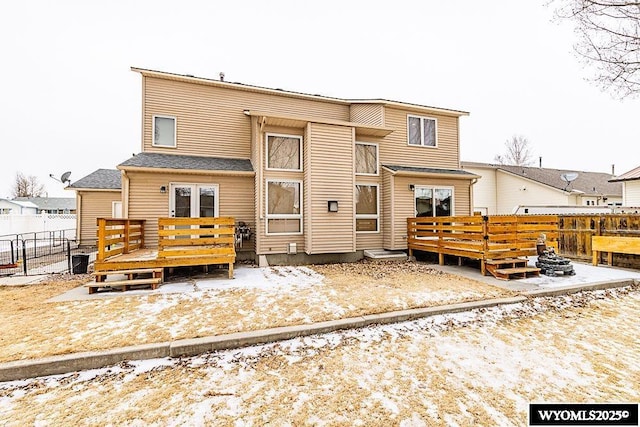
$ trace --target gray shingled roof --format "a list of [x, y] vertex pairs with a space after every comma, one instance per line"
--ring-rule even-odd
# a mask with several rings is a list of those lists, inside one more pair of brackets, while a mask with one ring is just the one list
[[625, 181], [640, 180], [640, 166], [627, 172], [619, 176], [615, 177], [610, 180], [610, 182], [620, 182]]
[[[496, 169], [506, 171], [511, 173], [549, 186], [561, 190], [577, 190], [587, 195], [593, 195], [622, 196], [622, 184], [610, 181], [613, 175], [606, 173], [591, 172], [560, 169], [552, 169], [536, 167], [529, 167], [505, 165], [496, 165]], [[578, 175], [576, 179], [569, 184], [561, 179], [561, 175], [567, 173], [574, 173]]]
[[184, 155], [179, 155], [156, 153], [140, 153], [118, 165], [127, 167], [156, 168], [219, 171], [240, 171], [253, 172], [253, 168], [249, 159], [221, 158]]
[[68, 188], [75, 189], [96, 189], [117, 190], [121, 190], [121, 173], [119, 170], [111, 169], [99, 169], [69, 185]]
[[18, 197], [13, 200], [19, 201], [23, 201], [30, 202], [37, 206], [38, 209], [45, 210], [76, 210], [76, 200], [74, 197], [70, 198], [54, 197]]
[[448, 169], [428, 168], [407, 166], [393, 165], [384, 165], [382, 166], [395, 172], [403, 172], [401, 171], [410, 172], [430, 174], [447, 174], [463, 176], [467, 176], [470, 178], [476, 177], [476, 175], [464, 170], [452, 169]]

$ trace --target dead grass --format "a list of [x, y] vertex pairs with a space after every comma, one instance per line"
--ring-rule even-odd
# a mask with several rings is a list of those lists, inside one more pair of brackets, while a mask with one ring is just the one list
[[10, 426], [35, 425], [207, 425], [216, 426], [249, 425], [353, 425], [376, 426], [400, 425], [459, 426], [486, 425], [517, 426], [526, 425], [528, 404], [534, 402], [569, 402], [573, 403], [636, 402], [640, 399], [640, 368], [638, 361], [640, 323], [628, 321], [637, 317], [640, 299], [637, 289], [606, 296], [572, 295], [568, 303], [555, 309], [558, 299], [550, 298], [528, 303], [528, 314], [493, 318], [490, 309], [474, 323], [454, 325], [443, 330], [427, 326], [410, 329], [390, 325], [379, 332], [346, 333], [333, 344], [322, 344], [323, 338], [298, 340], [299, 345], [276, 344], [257, 351], [229, 352], [179, 360], [169, 367], [157, 367], [139, 375], [123, 364], [124, 372], [114, 369], [87, 381], [73, 375], [59, 380], [37, 380], [0, 391], [0, 403], [6, 397], [6, 405], [0, 405], [0, 423]]
[[25, 359], [126, 346], [316, 322], [403, 309], [432, 306], [514, 295], [510, 291], [432, 269], [427, 264], [389, 262], [375, 263], [363, 261], [358, 263], [311, 266], [314, 270], [325, 276], [324, 284], [288, 289], [233, 289], [182, 294], [117, 295], [113, 298], [52, 303], [49, 299], [89, 281], [91, 276], [56, 276], [41, 284], [18, 287], [0, 287], [0, 326], [3, 332], [0, 336], [0, 362]]

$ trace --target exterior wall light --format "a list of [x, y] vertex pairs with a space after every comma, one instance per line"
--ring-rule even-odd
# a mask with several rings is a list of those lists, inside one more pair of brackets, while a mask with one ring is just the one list
[[160, 193], [164, 193], [163, 194], [167, 192], [167, 187], [165, 186], [161, 186], [160, 189]]
[[415, 189], [415, 185], [413, 184], [409, 184], [409, 189], [410, 191], [414, 191]]
[[333, 200], [329, 200], [331, 201], [328, 201], [328, 212], [338, 212], [338, 201]]

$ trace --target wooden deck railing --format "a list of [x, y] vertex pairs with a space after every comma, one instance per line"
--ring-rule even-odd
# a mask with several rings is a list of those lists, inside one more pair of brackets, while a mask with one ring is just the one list
[[235, 244], [235, 219], [231, 217], [218, 217], [214, 218], [158, 218], [158, 225], [158, 260], [172, 260], [182, 266], [194, 265], [227, 264], [229, 269], [229, 278], [233, 278], [233, 265], [236, 257]]
[[450, 255], [481, 260], [484, 274], [484, 261], [525, 256], [532, 256], [536, 254], [536, 243], [541, 234], [545, 234], [547, 244], [556, 246], [558, 237], [558, 217], [554, 215], [539, 215], [479, 216], [430, 217], [407, 218], [409, 255], [413, 255], [414, 250], [436, 253], [439, 255], [439, 263], [444, 264], [444, 255]]
[[106, 218], [97, 218], [98, 233], [97, 246], [98, 251], [96, 261], [100, 262], [112, 256], [129, 253], [134, 250], [144, 247], [144, 232], [143, 234], [145, 220], [120, 219]]

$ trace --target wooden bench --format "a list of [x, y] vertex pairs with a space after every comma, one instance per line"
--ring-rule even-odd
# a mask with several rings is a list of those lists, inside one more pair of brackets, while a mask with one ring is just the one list
[[594, 266], [598, 265], [600, 252], [608, 252], [607, 259], [608, 265], [613, 265], [613, 253], [622, 253], [627, 254], [640, 255], [640, 237], [607, 236], [592, 236], [592, 262]]
[[[89, 294], [97, 293], [99, 288], [121, 288], [122, 291], [130, 290], [132, 286], [145, 285], [150, 285], [152, 290], [157, 289], [159, 285], [163, 280], [163, 268], [150, 268], [146, 269], [134, 269], [124, 270], [100, 271], [94, 273], [95, 282], [83, 285], [89, 289]], [[115, 280], [107, 281], [106, 278], [110, 275], [126, 275], [126, 280]], [[152, 276], [147, 278], [136, 278], [142, 274], [149, 274]]]

